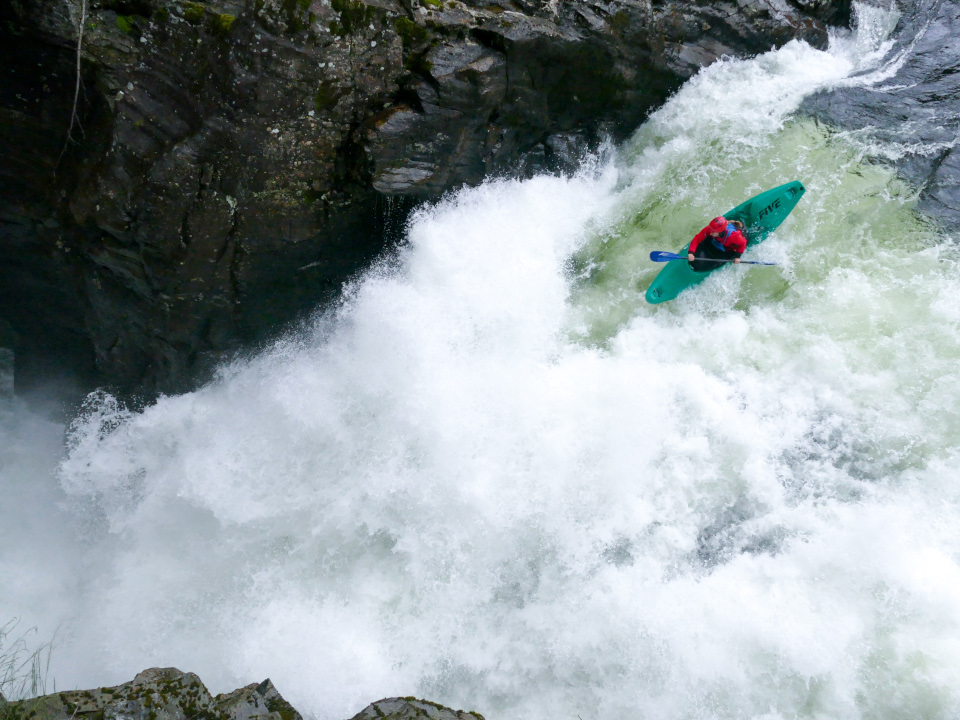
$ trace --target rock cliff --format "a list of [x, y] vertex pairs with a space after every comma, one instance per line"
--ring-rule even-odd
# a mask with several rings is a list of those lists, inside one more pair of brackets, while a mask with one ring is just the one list
[[13, 329], [19, 385], [72, 371], [83, 386], [105, 382], [144, 392], [183, 390], [216, 359], [264, 338], [338, 292], [341, 283], [397, 237], [412, 204], [493, 173], [517, 174], [570, 168], [582, 150], [605, 136], [620, 138], [687, 78], [722, 54], [754, 54], [797, 37], [824, 46], [827, 24], [848, 22], [850, 0], [711, 0], [695, 3], [646, 0], [13, 0], [0, 8], [0, 319]]
[[955, 2], [920, 1], [899, 3], [902, 13], [899, 19], [890, 56], [900, 58], [891, 67], [892, 72], [879, 82], [825, 91], [809, 99], [803, 109], [829, 125], [852, 131], [874, 147], [874, 159], [893, 165], [903, 177], [920, 190], [917, 209], [949, 232], [960, 224], [960, 151], [956, 144], [960, 131], [960, 20], [960, 6]]

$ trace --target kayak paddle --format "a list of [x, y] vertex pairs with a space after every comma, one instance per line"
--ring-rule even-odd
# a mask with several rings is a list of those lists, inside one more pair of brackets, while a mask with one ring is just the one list
[[[686, 256], [663, 251], [652, 251], [650, 254], [650, 259], [655, 262], [666, 262], [679, 259], [687, 259]], [[745, 261], [741, 260], [741, 264], [772, 265], [777, 265], [777, 263], [756, 261]], [[701, 261], [724, 263], [732, 263], [732, 260], [728, 260], [705, 258], [697, 258]]]

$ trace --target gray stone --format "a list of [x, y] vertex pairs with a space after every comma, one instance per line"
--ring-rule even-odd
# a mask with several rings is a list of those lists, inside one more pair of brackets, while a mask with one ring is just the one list
[[475, 712], [467, 712], [460, 710], [454, 710], [432, 702], [410, 697], [404, 698], [390, 698], [381, 700], [371, 704], [355, 716], [351, 720], [483, 720], [483, 716]]
[[61, 692], [11, 703], [4, 710], [7, 716], [4, 720], [21, 720], [28, 717], [37, 720], [143, 720], [227, 720], [218, 710], [212, 697], [198, 677], [192, 673], [184, 673], [174, 668], [153, 668], [138, 674], [133, 681], [118, 686], [79, 691]]
[[300, 714], [282, 698], [269, 679], [214, 698], [195, 674], [183, 672], [175, 668], [152, 668], [139, 673], [132, 681], [118, 686], [87, 690], [63, 692], [11, 703], [4, 708], [3, 720], [132, 720], [302, 720]]
[[218, 708], [228, 720], [303, 720], [300, 714], [282, 698], [270, 680], [266, 679], [262, 683], [249, 685], [227, 694], [221, 694], [216, 697], [216, 703]]
[[[56, 693], [31, 699], [7, 703], [0, 694], [0, 719], [5, 720], [303, 720], [302, 716], [281, 696], [269, 679], [213, 697], [196, 675], [173, 668], [152, 668], [139, 673], [132, 681], [118, 686]], [[479, 713], [454, 710], [426, 700], [409, 697], [384, 699], [373, 703], [355, 716], [352, 720], [485, 720]]]

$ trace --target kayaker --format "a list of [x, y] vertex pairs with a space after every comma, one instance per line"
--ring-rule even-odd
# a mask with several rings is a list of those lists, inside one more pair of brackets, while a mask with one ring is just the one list
[[737, 221], [728, 221], [725, 217], [720, 216], [715, 218], [692, 239], [688, 248], [688, 261], [694, 271], [701, 272], [717, 268], [722, 263], [712, 262], [703, 259], [731, 261], [736, 264], [740, 263], [740, 257], [745, 250], [748, 242], [743, 234], [744, 225]]

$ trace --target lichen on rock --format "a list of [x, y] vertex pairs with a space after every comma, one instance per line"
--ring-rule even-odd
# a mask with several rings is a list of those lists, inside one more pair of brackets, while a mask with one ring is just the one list
[[130, 682], [118, 686], [78, 691], [61, 692], [7, 704], [0, 706], [0, 720], [303, 720], [301, 716], [280, 694], [269, 679], [213, 698], [197, 675], [172, 668], [151, 668], [140, 673]]
[[[35, 698], [7, 703], [0, 694], [0, 720], [304, 720], [299, 712], [282, 697], [269, 679], [212, 697], [196, 674], [172, 668], [151, 668], [140, 673], [130, 682], [118, 686], [56, 693]], [[407, 697], [382, 699], [371, 704], [355, 716], [352, 720], [485, 720], [479, 713], [454, 710], [428, 700]]]

